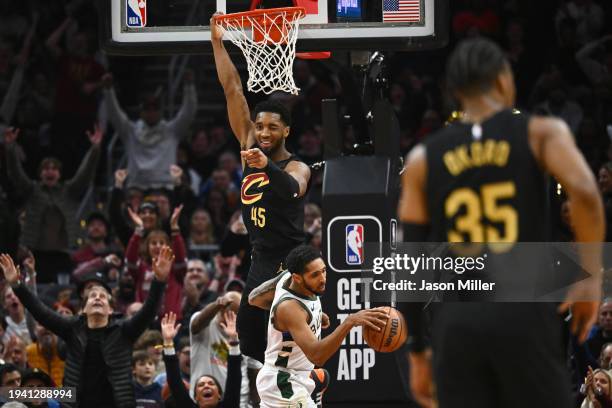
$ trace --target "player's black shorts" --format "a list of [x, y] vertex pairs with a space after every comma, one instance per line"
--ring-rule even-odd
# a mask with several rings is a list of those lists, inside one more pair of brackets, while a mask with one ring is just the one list
[[557, 304], [545, 303], [446, 303], [434, 305], [432, 327], [433, 365], [439, 408], [537, 408], [544, 407], [567, 408], [574, 407], [571, 392], [570, 375], [566, 365], [565, 330], [563, 319], [556, 312]]
[[237, 327], [239, 334], [241, 352], [246, 355], [256, 359], [263, 363], [265, 350], [267, 341], [267, 326], [269, 313], [257, 307], [249, 305], [248, 300], [249, 293], [256, 287], [268, 280], [276, 276], [289, 251], [274, 254], [274, 253], [263, 255], [254, 251], [252, 255], [252, 260], [250, 269], [247, 277], [246, 286], [242, 296], [240, 307], [237, 318]]

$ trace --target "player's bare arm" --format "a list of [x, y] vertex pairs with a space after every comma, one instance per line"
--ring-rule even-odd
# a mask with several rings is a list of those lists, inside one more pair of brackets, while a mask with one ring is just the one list
[[246, 149], [254, 144], [255, 140], [253, 134], [253, 123], [250, 117], [250, 111], [244, 94], [240, 76], [228, 53], [223, 44], [223, 28], [217, 25], [214, 20], [214, 16], [222, 14], [218, 12], [213, 15], [210, 21], [212, 44], [215, 64], [219, 80], [223, 88], [226, 99], [229, 122], [233, 132], [239, 142], [242, 150]]
[[278, 330], [290, 332], [294, 340], [310, 361], [318, 366], [322, 366], [340, 347], [344, 339], [353, 327], [358, 326], [366, 326], [379, 331], [384, 326], [388, 316], [383, 308], [366, 309], [350, 315], [328, 336], [321, 340], [317, 339], [311, 330], [307, 322], [308, 316], [306, 312], [298, 302], [294, 300], [288, 300], [279, 304], [275, 312], [275, 325]]
[[269, 310], [271, 307], [274, 298], [276, 286], [281, 279], [287, 272], [281, 272], [275, 277], [266, 281], [252, 290], [248, 297], [248, 301], [250, 305], [258, 307], [265, 310]]
[[[398, 212], [401, 222], [422, 225], [429, 224], [429, 215], [427, 209], [427, 201], [425, 188], [427, 171], [426, 152], [424, 145], [417, 145], [409, 154], [406, 160], [406, 165], [402, 177], [402, 193], [399, 204]], [[427, 408], [433, 406], [432, 380], [431, 357], [431, 347], [419, 352], [412, 351], [408, 354], [410, 370], [410, 385], [414, 397], [421, 406]], [[413, 309], [406, 317], [410, 323], [409, 315], [413, 313], [422, 313], [422, 305], [414, 303], [406, 306], [420, 309]]]
[[405, 168], [402, 177], [402, 192], [398, 209], [398, 214], [401, 221], [405, 223], [425, 224], [429, 222], [429, 217], [427, 209], [425, 186], [427, 170], [426, 161], [426, 153], [424, 145], [417, 145], [409, 154], [407, 158]]
[[[533, 117], [529, 123], [530, 145], [533, 152], [540, 165], [558, 181], [566, 191], [569, 199], [571, 223], [576, 241], [596, 243], [603, 241], [605, 236], [605, 219], [602, 202], [595, 179], [586, 161], [575, 144], [571, 133], [564, 121], [555, 118]], [[593, 277], [572, 288], [566, 301], [560, 308], [560, 312], [572, 307], [572, 316], [571, 329], [579, 338], [579, 342], [584, 342], [597, 316], [599, 302], [580, 302], [581, 299], [599, 299], [601, 294], [601, 245], [582, 245], [578, 248], [582, 266]]]

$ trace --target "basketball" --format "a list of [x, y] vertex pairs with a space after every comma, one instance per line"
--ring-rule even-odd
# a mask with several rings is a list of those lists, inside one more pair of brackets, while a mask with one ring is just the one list
[[386, 353], [395, 351], [405, 343], [408, 334], [405, 320], [402, 314], [397, 310], [387, 305], [384, 309], [389, 313], [389, 317], [385, 326], [381, 331], [376, 331], [368, 327], [364, 326], [363, 333], [363, 338], [370, 347], [376, 351]]

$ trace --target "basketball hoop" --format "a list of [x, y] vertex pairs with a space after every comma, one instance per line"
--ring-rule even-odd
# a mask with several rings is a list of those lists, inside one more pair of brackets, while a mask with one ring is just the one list
[[298, 35], [299, 20], [307, 14], [304, 7], [286, 7], [285, 8], [261, 9], [224, 15], [218, 15], [214, 17], [216, 24], [222, 27], [231, 34], [230, 40], [241, 49], [247, 61], [249, 76], [247, 83], [247, 89], [252, 92], [262, 92], [269, 94], [278, 90], [296, 94], [300, 91], [295, 84], [292, 73], [292, 67], [296, 52], [295, 46]]

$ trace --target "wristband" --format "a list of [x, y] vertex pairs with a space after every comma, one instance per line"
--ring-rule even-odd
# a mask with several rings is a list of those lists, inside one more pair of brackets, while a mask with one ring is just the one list
[[175, 348], [169, 349], [164, 348], [163, 350], [163, 354], [167, 356], [171, 356], [176, 355]]
[[229, 349], [229, 355], [240, 355], [241, 353], [241, 351], [239, 345], [235, 345], [237, 346], [230, 346]]

